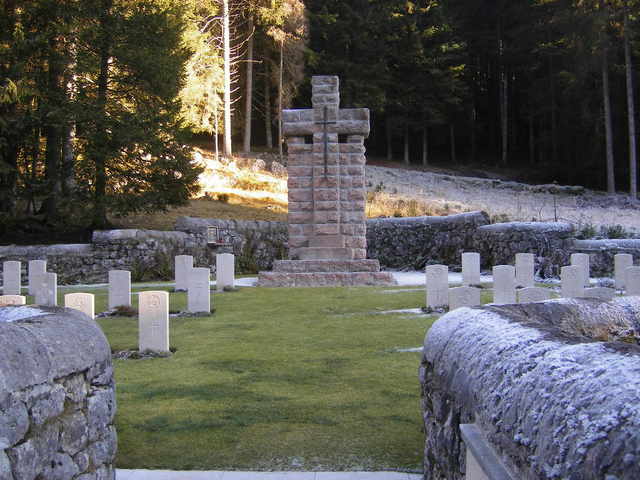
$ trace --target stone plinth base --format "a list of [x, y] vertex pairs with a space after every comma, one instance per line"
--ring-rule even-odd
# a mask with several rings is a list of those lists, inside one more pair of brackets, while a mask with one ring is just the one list
[[381, 272], [379, 262], [375, 260], [283, 260], [274, 262], [273, 272], [259, 272], [258, 285], [262, 287], [314, 287], [337, 286], [381, 286], [396, 285], [395, 280], [390, 272]]

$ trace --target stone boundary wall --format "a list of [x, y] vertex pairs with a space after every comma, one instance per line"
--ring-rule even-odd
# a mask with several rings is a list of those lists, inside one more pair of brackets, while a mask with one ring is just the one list
[[552, 480], [562, 478], [588, 480], [605, 479], [630, 480], [640, 478], [640, 463], [637, 458], [640, 441], [640, 348], [639, 297], [623, 297], [611, 302], [588, 299], [561, 299], [538, 303], [458, 309], [438, 319], [426, 335], [420, 372], [425, 440], [424, 479], [463, 480], [465, 470], [465, 447], [460, 436], [460, 424], [475, 423], [514, 479]]
[[42, 479], [115, 480], [114, 460], [117, 446], [116, 430], [113, 423], [116, 407], [111, 352], [108, 342], [97, 324], [80, 312], [61, 308], [20, 306], [0, 308], [0, 451], [0, 477], [4, 480]]
[[[271, 270], [274, 260], [288, 259], [288, 240], [287, 223], [281, 222], [221, 220], [182, 217], [176, 222], [176, 231], [116, 230], [94, 232], [91, 244], [32, 246], [0, 246], [0, 261], [17, 260], [23, 263], [23, 285], [27, 284], [27, 265], [29, 260], [40, 259], [48, 261], [48, 271], [57, 272], [59, 284], [107, 282], [108, 271], [115, 269], [131, 270], [133, 281], [173, 279], [173, 257], [182, 254], [194, 255], [195, 266], [210, 267], [215, 273], [215, 254], [229, 252], [236, 254], [236, 272], [251, 273]], [[367, 220], [367, 257], [379, 260], [384, 269], [422, 270], [426, 264], [445, 264], [457, 271], [460, 267], [460, 254], [465, 251], [479, 251], [484, 269], [501, 264], [514, 264], [516, 252], [536, 253], [536, 273], [542, 277], [557, 277], [561, 266], [568, 264], [571, 253], [584, 252], [590, 254], [593, 276], [610, 275], [613, 270], [613, 255], [620, 253], [633, 253], [636, 264], [640, 263], [640, 240], [575, 240], [572, 225], [563, 223], [512, 222], [492, 225], [484, 212], [470, 212], [443, 217], [381, 218]], [[218, 226], [224, 245], [208, 249], [206, 242], [207, 226]]]
[[370, 219], [367, 223], [367, 248], [368, 258], [378, 259], [383, 267], [410, 270], [421, 270], [428, 264], [443, 264], [451, 266], [460, 266], [461, 254], [465, 251], [473, 250], [475, 237], [478, 227], [489, 224], [489, 216], [483, 212], [472, 212], [442, 217], [388, 218]]

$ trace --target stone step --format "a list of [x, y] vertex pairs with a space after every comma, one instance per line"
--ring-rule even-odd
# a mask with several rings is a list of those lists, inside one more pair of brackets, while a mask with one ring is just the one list
[[304, 273], [268, 272], [259, 272], [258, 286], [263, 287], [321, 287], [344, 286], [389, 286], [396, 285], [393, 275], [389, 272], [326, 272]]
[[273, 268], [273, 272], [290, 273], [330, 272], [380, 272], [380, 266], [379, 261], [374, 259], [367, 259], [365, 260], [278, 260], [274, 261]]
[[301, 260], [349, 260], [353, 259], [353, 249], [349, 248], [327, 247], [308, 247], [299, 249], [299, 256]]

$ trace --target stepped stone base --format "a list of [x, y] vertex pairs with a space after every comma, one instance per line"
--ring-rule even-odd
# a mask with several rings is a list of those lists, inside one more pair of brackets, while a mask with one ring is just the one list
[[395, 280], [390, 272], [381, 272], [378, 260], [281, 260], [274, 262], [273, 272], [259, 272], [258, 285], [262, 287], [313, 287], [336, 286], [381, 286], [396, 285]]

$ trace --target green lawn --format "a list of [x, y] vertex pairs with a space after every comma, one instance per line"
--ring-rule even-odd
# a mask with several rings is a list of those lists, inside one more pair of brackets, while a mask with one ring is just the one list
[[[118, 405], [117, 424], [119, 447], [117, 464], [120, 468], [296, 470], [375, 470], [390, 469], [421, 470], [423, 445], [418, 378], [419, 352], [395, 352], [396, 348], [419, 347], [435, 317], [400, 314], [377, 315], [376, 311], [424, 306], [424, 290], [384, 294], [385, 288], [363, 288], [275, 289], [246, 288], [239, 291], [213, 295], [214, 316], [171, 319], [171, 346], [177, 350], [171, 358], [115, 361]], [[99, 320], [114, 350], [137, 348], [137, 318], [107, 318]], [[171, 293], [171, 310], [183, 310], [186, 299], [183, 293]], [[106, 290], [96, 290], [96, 312], [105, 310]]]

